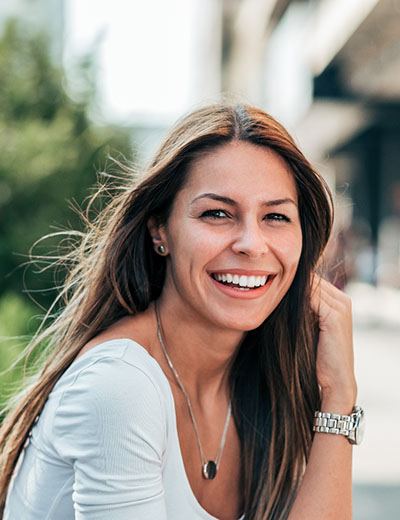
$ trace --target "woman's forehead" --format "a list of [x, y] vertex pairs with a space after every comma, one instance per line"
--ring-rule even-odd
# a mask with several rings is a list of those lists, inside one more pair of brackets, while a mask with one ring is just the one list
[[245, 196], [265, 194], [270, 198], [281, 198], [290, 197], [297, 200], [297, 190], [293, 172], [282, 157], [272, 150], [261, 146], [239, 141], [221, 146], [214, 150], [206, 152], [192, 163], [189, 168], [187, 181], [184, 190], [189, 197], [198, 192], [210, 192], [217, 191]]

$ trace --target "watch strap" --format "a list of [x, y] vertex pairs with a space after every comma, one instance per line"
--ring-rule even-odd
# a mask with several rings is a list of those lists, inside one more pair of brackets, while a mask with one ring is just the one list
[[348, 437], [350, 433], [354, 428], [354, 423], [352, 415], [345, 415], [327, 412], [316, 411], [314, 415], [313, 431], [317, 432], [334, 434], [341, 435]]

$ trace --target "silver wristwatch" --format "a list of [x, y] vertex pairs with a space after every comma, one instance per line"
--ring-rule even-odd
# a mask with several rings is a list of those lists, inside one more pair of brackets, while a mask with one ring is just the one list
[[342, 435], [346, 437], [351, 444], [357, 445], [361, 444], [363, 437], [365, 426], [365, 417], [364, 410], [359, 406], [355, 406], [350, 415], [343, 415], [334, 413], [317, 411], [314, 415], [313, 431], [323, 433], [328, 433]]

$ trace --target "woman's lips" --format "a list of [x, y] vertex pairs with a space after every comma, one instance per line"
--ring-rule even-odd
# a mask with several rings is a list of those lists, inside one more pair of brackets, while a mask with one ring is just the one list
[[211, 275], [209, 275], [211, 280], [215, 287], [219, 289], [223, 293], [227, 295], [235, 298], [244, 299], [252, 299], [257, 298], [263, 295], [268, 289], [276, 275], [270, 275], [265, 285], [259, 287], [249, 288], [241, 288], [230, 285], [227, 285], [214, 279]]

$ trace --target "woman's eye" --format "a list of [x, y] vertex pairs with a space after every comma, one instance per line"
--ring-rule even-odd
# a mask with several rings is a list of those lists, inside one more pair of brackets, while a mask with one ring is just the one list
[[204, 211], [201, 215], [201, 217], [204, 217], [214, 219], [221, 219], [227, 216], [227, 214], [224, 210], [218, 209], [214, 210], [208, 210]]
[[275, 213], [271, 213], [267, 215], [266, 216], [267, 220], [270, 220], [278, 222], [291, 222], [291, 219], [285, 215], [283, 214]]

